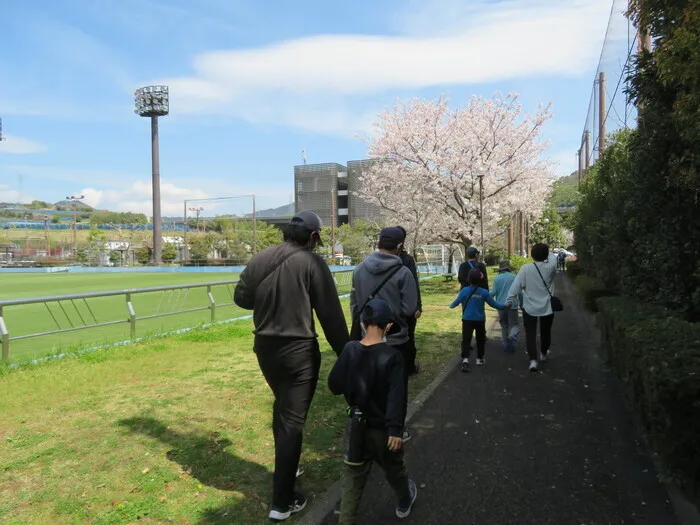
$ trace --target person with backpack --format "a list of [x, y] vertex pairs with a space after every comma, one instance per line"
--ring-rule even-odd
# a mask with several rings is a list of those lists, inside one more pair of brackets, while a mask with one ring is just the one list
[[[360, 315], [369, 301], [377, 297], [386, 301], [396, 316], [392, 329], [387, 335], [387, 344], [400, 352], [405, 363], [411, 359], [411, 346], [407, 319], [415, 315], [418, 303], [416, 282], [412, 274], [403, 264], [399, 256], [404, 240], [403, 232], [395, 227], [386, 227], [381, 230], [378, 243], [378, 251], [372, 253], [356, 267], [353, 273], [350, 297], [350, 305], [353, 322], [351, 339], [358, 340], [363, 337], [360, 326]], [[410, 430], [404, 429], [403, 442], [408, 441], [411, 437]], [[408, 371], [404, 365], [406, 390], [408, 383]]]
[[401, 226], [396, 227], [402, 231], [404, 244], [399, 254], [403, 264], [411, 273], [416, 281], [417, 299], [417, 309], [414, 315], [407, 319], [409, 333], [410, 349], [409, 359], [405, 364], [408, 370], [409, 375], [417, 374], [420, 370], [420, 363], [416, 362], [417, 348], [415, 340], [415, 332], [418, 320], [422, 314], [422, 302], [420, 288], [420, 281], [418, 275], [417, 266], [414, 258], [405, 250], [405, 242], [407, 233], [406, 229]]
[[534, 261], [523, 266], [519, 271], [509, 290], [506, 302], [512, 304], [519, 294], [523, 294], [521, 304], [526, 340], [526, 346], [529, 359], [529, 371], [538, 372], [537, 337], [537, 327], [539, 323], [541, 350], [539, 356], [539, 362], [547, 362], [550, 356], [551, 334], [554, 317], [553, 302], [560, 302], [554, 295], [554, 282], [557, 270], [556, 266], [557, 258], [553, 252], [550, 256], [548, 244], [538, 243], [532, 246], [531, 255]]
[[405, 373], [402, 354], [385, 342], [388, 333], [397, 318], [387, 302], [379, 298], [374, 298], [367, 303], [360, 315], [364, 336], [361, 341], [350, 341], [345, 347], [330, 373], [328, 380], [329, 388], [334, 395], [344, 395], [349, 407], [346, 429], [344, 461], [346, 465], [340, 511], [339, 525], [355, 525], [357, 521], [357, 512], [372, 465], [376, 463], [381, 467], [398, 500], [396, 516], [405, 519], [410, 513], [417, 496], [416, 483], [408, 478], [403, 453], [403, 436], [407, 395], [404, 379]]
[[467, 260], [460, 265], [458, 272], [458, 279], [462, 288], [470, 286], [468, 279], [469, 273], [473, 270], [479, 270], [482, 276], [479, 285], [482, 288], [488, 290], [489, 288], [488, 274], [486, 265], [478, 260], [480, 252], [476, 247], [471, 246], [466, 250]]
[[253, 256], [240, 276], [234, 291], [234, 301], [239, 307], [252, 310], [255, 329], [254, 348], [260, 368], [274, 395], [272, 430], [275, 444], [275, 465], [272, 503], [269, 518], [274, 521], [286, 521], [291, 515], [304, 509], [307, 503], [306, 497], [295, 490], [305, 422], [318, 382], [321, 357], [313, 315], [315, 313], [333, 350], [339, 355], [349, 338], [347, 326], [333, 277], [326, 262], [312, 250], [318, 245], [322, 246], [320, 235], [322, 224], [320, 217], [309, 209], [295, 214], [284, 236], [284, 243], [266, 249]]
[[486, 364], [485, 355], [486, 327], [485, 304], [489, 304], [490, 306], [499, 310], [505, 310], [507, 305], [496, 302], [488, 290], [480, 286], [484, 276], [476, 269], [469, 272], [468, 279], [469, 286], [461, 289], [457, 297], [449, 307], [454, 308], [461, 304], [463, 308], [462, 323], [461, 368], [462, 372], [470, 372], [469, 358], [472, 347], [471, 342], [472, 336], [476, 331], [477, 353], [476, 365], [482, 365]]

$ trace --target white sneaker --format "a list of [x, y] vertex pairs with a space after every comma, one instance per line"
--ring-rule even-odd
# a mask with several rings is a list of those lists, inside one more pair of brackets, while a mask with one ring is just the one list
[[538, 364], [536, 360], [531, 360], [529, 366], [529, 370], [532, 372], [536, 372], [538, 369]]
[[486, 363], [485, 358], [477, 358], [476, 361], [476, 365], [485, 365]]
[[463, 358], [461, 364], [461, 371], [466, 373], [470, 371], [469, 359], [467, 358]]
[[549, 358], [549, 351], [546, 352], [548, 353], [540, 353], [540, 361], [543, 362], [547, 362]]

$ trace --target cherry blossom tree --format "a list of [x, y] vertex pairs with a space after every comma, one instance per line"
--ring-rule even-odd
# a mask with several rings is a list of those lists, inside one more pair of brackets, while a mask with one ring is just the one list
[[483, 245], [485, 239], [478, 239], [480, 220], [480, 176], [483, 184], [484, 237], [488, 239], [502, 232], [501, 219], [519, 211], [537, 217], [541, 214], [554, 179], [550, 164], [541, 157], [548, 145], [540, 139], [542, 127], [551, 116], [549, 107], [539, 107], [534, 115], [524, 114], [517, 95], [496, 95], [490, 98], [473, 97], [463, 106], [452, 109], [444, 96], [432, 102], [416, 99], [408, 103], [400, 103], [391, 110], [380, 114], [375, 125], [375, 136], [368, 141], [370, 157], [381, 160], [363, 173], [359, 195], [383, 208], [390, 218], [405, 225], [415, 242], [435, 239], [467, 246], [477, 240]]

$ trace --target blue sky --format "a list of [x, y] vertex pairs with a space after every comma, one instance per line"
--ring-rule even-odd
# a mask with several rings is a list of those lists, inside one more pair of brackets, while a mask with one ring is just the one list
[[[0, 201], [38, 199], [55, 202], [72, 193], [85, 192], [85, 202], [103, 208], [150, 213], [150, 130], [148, 121], [133, 114], [133, 89], [153, 83], [167, 83], [171, 90], [171, 114], [160, 121], [163, 212], [168, 215], [182, 214], [182, 199], [256, 194], [259, 209], [288, 203], [293, 190], [293, 165], [301, 163], [301, 149], [305, 148], [308, 162], [340, 162], [365, 157], [366, 145], [357, 137], [368, 135], [375, 114], [402, 98], [448, 96], [455, 103], [465, 102], [471, 94], [489, 96], [498, 91], [519, 93], [526, 110], [552, 101], [555, 116], [546, 127], [558, 173], [572, 171], [611, 4], [610, 0], [358, 0], [352, 2], [213, 0], [74, 0], [67, 2], [36, 0], [29, 2], [7, 2], [3, 9], [4, 52], [0, 56], [0, 113], [7, 141], [0, 143]], [[250, 202], [241, 199], [240, 204], [205, 206], [205, 214], [242, 211]]]

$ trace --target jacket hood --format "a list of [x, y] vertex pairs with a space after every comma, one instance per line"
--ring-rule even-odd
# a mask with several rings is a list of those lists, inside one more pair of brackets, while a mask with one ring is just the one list
[[364, 264], [368, 271], [373, 274], [381, 274], [385, 273], [390, 269], [397, 266], [402, 266], [403, 263], [399, 257], [395, 255], [377, 251], [372, 253], [365, 259]]

